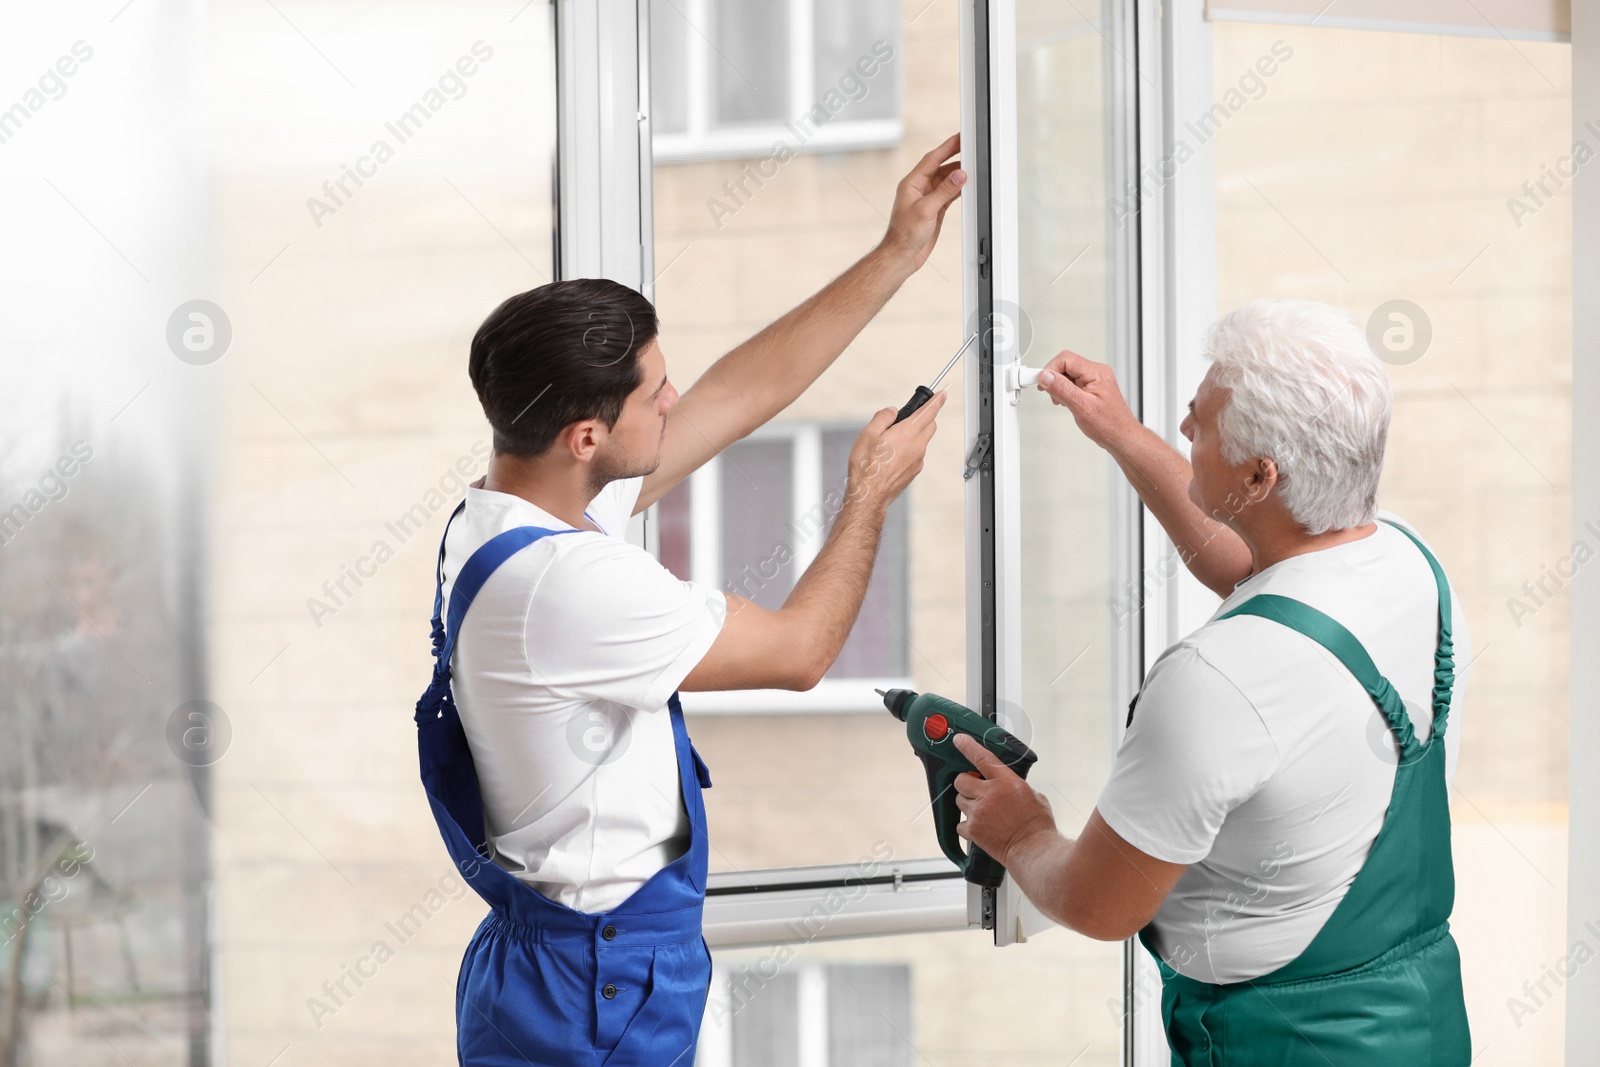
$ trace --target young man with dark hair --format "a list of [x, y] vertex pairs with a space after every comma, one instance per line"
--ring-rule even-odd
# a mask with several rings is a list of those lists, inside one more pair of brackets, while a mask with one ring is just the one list
[[821, 551], [778, 611], [674, 576], [624, 537], [625, 524], [699, 466], [785, 409], [830, 365], [929, 254], [964, 181], [954, 137], [926, 155], [898, 186], [888, 231], [877, 247], [815, 295], [717, 361], [681, 398], [670, 382], [652, 305], [626, 287], [604, 280], [564, 280], [512, 297], [489, 316], [473, 340], [468, 370], [495, 436], [489, 471], [452, 517], [441, 548], [434, 631], [436, 674], [417, 711], [423, 779], [452, 858], [492, 909], [467, 950], [457, 989], [458, 1051], [462, 1064], [692, 1065], [711, 961], [700, 931], [708, 848], [701, 791], [711, 780], [685, 733], [677, 690], [809, 689], [838, 656], [863, 601], [888, 506], [920, 470], [944, 393], [898, 425], [885, 407], [863, 429], [850, 454], [845, 499]]

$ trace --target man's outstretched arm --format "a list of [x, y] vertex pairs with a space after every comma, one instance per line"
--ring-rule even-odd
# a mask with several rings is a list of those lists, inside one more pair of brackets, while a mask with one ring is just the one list
[[952, 160], [960, 148], [957, 134], [927, 154], [898, 185], [888, 230], [874, 249], [808, 299], [722, 357], [685, 392], [669, 414], [660, 467], [645, 478], [635, 511], [642, 511], [714, 455], [774, 417], [806, 390], [836, 359], [901, 286], [926, 261], [936, 243], [946, 210], [959, 195], [966, 176]]
[[1172, 539], [1180, 557], [1197, 580], [1224, 599], [1252, 570], [1250, 550], [1231, 528], [1199, 509], [1187, 495], [1193, 472], [1187, 459], [1134, 415], [1122, 395], [1111, 368], [1066, 350], [1049, 361], [1040, 376], [1038, 388], [1049, 395], [1055, 404], [1069, 408], [1083, 434], [1109, 452], [1145, 505]]
[[833, 663], [847, 639], [866, 594], [888, 506], [921, 470], [928, 444], [936, 429], [935, 419], [949, 394], [942, 392], [902, 422], [894, 425], [895, 408], [881, 409], [857, 438], [851, 453], [845, 499], [821, 551], [800, 578], [779, 611], [769, 611], [736, 594], [726, 593], [728, 616], [714, 644], [679, 686], [685, 691], [779, 688], [802, 691], [814, 687]]

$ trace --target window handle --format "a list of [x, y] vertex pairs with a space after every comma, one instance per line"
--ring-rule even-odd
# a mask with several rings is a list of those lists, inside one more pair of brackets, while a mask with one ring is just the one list
[[1019, 404], [1022, 390], [1034, 387], [1043, 368], [1031, 368], [1018, 363], [1005, 365], [1003, 374], [1004, 386], [1008, 391], [1011, 405], [1015, 406]]

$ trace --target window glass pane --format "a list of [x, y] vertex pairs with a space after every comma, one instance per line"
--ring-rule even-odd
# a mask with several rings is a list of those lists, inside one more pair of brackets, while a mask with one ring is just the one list
[[[814, 22], [813, 90], [818, 101], [825, 101], [831, 110], [838, 104], [834, 120], [894, 119], [899, 113], [900, 70], [899, 10], [894, 0], [814, 0], [813, 14]], [[837, 100], [827, 100], [828, 93], [837, 93]]]
[[[777, 965], [771, 948], [717, 951], [718, 967], [749, 976], [747, 995], [714, 986], [697, 1063], [704, 1067], [756, 1067], [794, 1061], [798, 1045], [811, 1062], [878, 1067], [923, 1064], [1111, 1065], [1120, 1057], [1120, 948], [1049, 930], [1022, 946], [996, 951], [989, 931], [970, 931], [794, 945], [792, 961]], [[907, 0], [896, 13], [906, 37], [894, 46], [907, 83], [920, 88], [903, 99], [904, 142], [890, 150], [804, 153], [766, 170], [712, 162], [660, 164], [655, 169], [657, 296], [663, 350], [679, 388], [687, 388], [716, 359], [828, 282], [882, 235], [894, 186], [919, 157], [958, 128], [958, 7]], [[826, 713], [748, 701], [742, 713], [706, 713], [704, 693], [683, 695], [691, 731], [717, 782], [706, 798], [713, 867], [733, 880], [754, 868], [936, 856], [924, 774], [897, 723], [869, 691]], [[914, 687], [963, 700], [967, 693], [962, 375], [954, 372], [946, 381], [951, 395], [922, 473], [892, 512], [869, 602], [856, 631], [891, 619], [904, 632], [904, 667]], [[847, 446], [877, 408], [899, 404], [943, 365], [969, 332], [962, 319], [958, 216], [965, 200], [947, 218], [940, 244], [929, 261], [815, 385], [779, 417], [784, 423], [823, 425], [823, 488], [840, 485]], [[1102, 38], [1088, 22], [1054, 18], [1055, 4], [1040, 4], [1028, 47], [1054, 48], [1052, 72], [1028, 107], [1065, 109], [1051, 145], [1037, 158], [1074, 185], [1072, 221], [1108, 198], [1100, 176]], [[1076, 757], [1077, 729], [1092, 750], [1111, 712], [1095, 672], [1111, 670], [1104, 650], [1084, 662], [1083, 686], [1047, 726], [1044, 753], [1068, 784], [1107, 753]], [[1106, 556], [1087, 481], [1107, 476], [1098, 456], [1092, 471], [1071, 482], [1070, 491], [1088, 499], [1056, 543], [1084, 553], [1083, 575]], [[1059, 640], [1105, 630], [1104, 600], [1068, 589], [1083, 620], [1070, 619]], [[778, 1047], [751, 1045], [745, 1014], [785, 1028]], [[1084, 322], [1105, 291], [1103, 278], [1074, 308], [1074, 323]], [[856, 11], [823, 4], [827, 17], [860, 27]], [[892, 545], [904, 543], [903, 584], [896, 586]], [[836, 669], [813, 694], [853, 683]], [[1030, 194], [1042, 205], [1058, 191], [1034, 182]], [[856, 45], [826, 44], [832, 55], [853, 59]], [[748, 506], [749, 493], [727, 492], [725, 506]], [[971, 1012], [949, 1010], [954, 989]], [[1043, 208], [1028, 224], [1048, 227]]]
[[771, 611], [781, 607], [795, 581], [792, 556], [793, 446], [783, 439], [753, 439], [739, 442], [725, 450], [720, 459], [723, 588], [742, 596]]
[[745, 1008], [731, 1017], [731, 1059], [733, 1063], [769, 1063], [777, 1067], [799, 1067], [801, 1034], [800, 1003], [800, 975], [795, 972], [763, 975], [750, 966], [735, 967], [728, 977], [731, 989], [750, 989], [758, 982], [763, 995], [758, 999], [752, 997]]
[[1456, 893], [1452, 929], [1461, 949], [1476, 1065], [1561, 1064], [1563, 1047], [1562, 982], [1539, 977], [1570, 951], [1565, 926], [1569, 602], [1564, 579], [1551, 581], [1557, 562], [1600, 546], [1592, 535], [1580, 550], [1570, 535], [1571, 201], [1552, 177], [1572, 154], [1569, 44], [1218, 23], [1215, 28], [1215, 97], [1223, 106], [1216, 138], [1218, 311], [1257, 297], [1311, 297], [1353, 312], [1386, 364], [1396, 398], [1378, 504], [1419, 526], [1461, 597], [1476, 658], [1456, 671], [1466, 685], [1460, 760], [1451, 791]]
[[653, 133], [673, 134], [685, 132], [689, 125], [690, 89], [689, 66], [690, 35], [695, 32], [686, 20], [680, 0], [651, 0], [649, 8], [650, 36], [651, 119]]
[[[803, 1047], [828, 1049], [830, 1067], [912, 1067], [1003, 1064], [1009, 1067], [1079, 1067], [1086, 1063], [1121, 1067], [1120, 973], [1107, 977], [1088, 960], [1064, 951], [1061, 944], [1078, 936], [1055, 929], [1025, 944], [996, 950], [989, 932], [972, 931], [811, 942], [791, 946], [721, 950], [716, 953], [717, 972], [710, 993], [695, 1067], [763, 1067], [783, 1060], [783, 1049], [757, 1048], [752, 1056], [735, 1044], [747, 1013], [793, 1019], [794, 1040]], [[808, 970], [823, 972], [825, 1011], [807, 1011], [799, 988]], [[860, 1036], [862, 1043], [853, 1047], [833, 1039], [836, 1027]], [[1120, 943], [1094, 947], [1120, 959]]]
[[[927, 806], [925, 774], [907, 749], [903, 732], [865, 680], [900, 673], [918, 687], [961, 698], [965, 692], [965, 559], [960, 415], [962, 383], [958, 372], [948, 380], [951, 396], [921, 476], [892, 511], [882, 556], [851, 644], [820, 687], [807, 694], [684, 694], [692, 734], [717, 783], [706, 798], [715, 843], [710, 862], [721, 871], [806, 864], [854, 862], [882, 839], [904, 858], [938, 854], [927, 819], [911, 820]], [[956, 12], [933, 6], [918, 22], [912, 54], [929, 89], [905, 117], [906, 141], [889, 150], [805, 152], [759, 166], [732, 161], [658, 162], [654, 171], [656, 292], [661, 346], [675, 385], [687, 392], [710, 364], [820, 289], [882, 239], [896, 184], [917, 160], [959, 126]], [[962, 340], [958, 204], [932, 257], [813, 386], [776, 419], [769, 440], [787, 440], [821, 426], [820, 467], [805, 475], [818, 495], [843, 482], [846, 447], [879, 407], [900, 404], [956, 351]], [[745, 447], [768, 447], [759, 436], [729, 450], [718, 474], [723, 536], [742, 540], [721, 550], [729, 580], [770, 555], [774, 542], [798, 543], [791, 521], [792, 472], [780, 462], [757, 467]], [[816, 768], [841, 759], [844, 788], [817, 790]], [[727, 5], [774, 26], [788, 6]], [[793, 565], [763, 592], [776, 607], [796, 577]]]
[[711, 66], [715, 105], [715, 122], [720, 125], [784, 122], [791, 107], [789, 84], [791, 57], [788, 2], [747, 3], [742, 0], [715, 0], [711, 38], [714, 44]]
[[912, 1028], [910, 968], [903, 965], [861, 964], [833, 964], [822, 972], [827, 991], [828, 1064], [840, 1067], [911, 1067], [916, 1052], [903, 1036]]
[[[904, 499], [895, 501], [888, 510], [880, 547], [861, 612], [829, 677], [848, 678], [905, 677], [909, 670], [907, 638], [909, 597], [909, 527]], [[823, 471], [828, 472], [827, 493], [845, 493], [847, 460], [855, 438], [855, 431], [827, 431], [822, 436]]]
[[[1084, 825], [1110, 768], [1117, 714], [1112, 688], [1123, 638], [1109, 606], [1116, 561], [1109, 538], [1114, 524], [1113, 465], [1104, 452], [1085, 437], [1066, 410], [1033, 393], [1024, 393], [1019, 403], [1022, 561], [1022, 732], [1040, 758], [1028, 780], [1051, 800], [1062, 832], [1074, 837]], [[1026, 365], [1039, 366], [1065, 347], [1106, 363], [1128, 358], [1112, 347], [1112, 321], [1119, 308], [1113, 289], [1115, 225], [1107, 206], [1111, 198], [1111, 106], [1106, 89], [1121, 63], [1106, 39], [1112, 28], [1088, 20], [1104, 12], [1041, 0], [1019, 4], [1017, 53], [1020, 309], [995, 342], [1003, 357], [1008, 346]], [[1058, 997], [1068, 1016], [1063, 1025], [1025, 1013], [1017, 1019], [1018, 1040], [1043, 1044], [1058, 1025], [1066, 1032], [1052, 1062], [1111, 1065], [1121, 1060], [1121, 947], [1055, 929], [1007, 951], [1098, 991], [1091, 998]]]

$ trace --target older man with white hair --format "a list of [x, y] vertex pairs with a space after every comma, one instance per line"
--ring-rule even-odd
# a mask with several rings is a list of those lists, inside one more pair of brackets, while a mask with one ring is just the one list
[[1135, 703], [1107, 785], [1077, 840], [1058, 833], [1047, 800], [974, 742], [957, 742], [981, 773], [958, 778], [964, 835], [1004, 863], [1023, 892], [1049, 917], [1090, 937], [1115, 941], [1137, 933], [1161, 966], [1163, 1016], [1176, 1064], [1264, 1067], [1294, 1064], [1465, 1066], [1471, 1057], [1458, 954], [1448, 926], [1454, 895], [1447, 785], [1459, 749], [1461, 688], [1453, 663], [1471, 661], [1461, 608], [1435, 558], [1414, 530], [1376, 505], [1392, 402], [1388, 379], [1353, 318], [1322, 303], [1256, 300], [1219, 319], [1207, 338], [1208, 369], [1181, 429], [1192, 444], [1188, 461], [1140, 423], [1125, 404], [1110, 369], [1066, 351], [1052, 360], [1039, 383], [1118, 463], [1198, 579], [1225, 599], [1211, 620], [1156, 660]]

